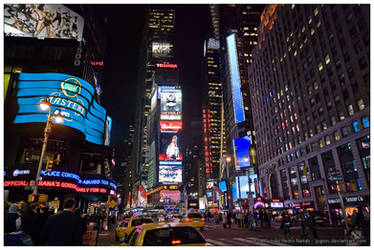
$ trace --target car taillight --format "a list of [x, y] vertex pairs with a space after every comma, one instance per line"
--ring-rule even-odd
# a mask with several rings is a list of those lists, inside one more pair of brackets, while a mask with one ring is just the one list
[[175, 244], [181, 244], [181, 240], [173, 240], [172, 242], [173, 246]]

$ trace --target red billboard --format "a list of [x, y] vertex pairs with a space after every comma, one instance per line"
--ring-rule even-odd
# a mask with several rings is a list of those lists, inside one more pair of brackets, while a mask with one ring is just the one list
[[160, 121], [160, 131], [164, 133], [176, 133], [180, 130], [182, 129], [182, 121]]

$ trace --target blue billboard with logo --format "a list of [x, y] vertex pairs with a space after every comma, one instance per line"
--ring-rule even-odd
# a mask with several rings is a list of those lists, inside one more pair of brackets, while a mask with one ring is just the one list
[[83, 79], [66, 74], [54, 73], [20, 73], [17, 82], [17, 99], [18, 107], [17, 114], [14, 121], [15, 124], [41, 122], [46, 122], [48, 117], [48, 111], [42, 111], [39, 107], [39, 103], [48, 96], [52, 105], [51, 114], [58, 108], [64, 117], [64, 121], [62, 125], [74, 128], [84, 133], [86, 140], [93, 143], [103, 145], [105, 139], [108, 139], [108, 135], [105, 137], [106, 119], [106, 110], [95, 101], [94, 96], [94, 87]]

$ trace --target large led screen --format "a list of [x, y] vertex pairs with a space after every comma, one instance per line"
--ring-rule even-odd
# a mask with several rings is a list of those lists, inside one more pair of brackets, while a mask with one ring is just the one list
[[238, 59], [236, 45], [236, 41], [235, 34], [232, 34], [225, 39], [227, 39], [229, 63], [230, 75], [232, 93], [233, 99], [232, 97], [234, 109], [235, 122], [238, 123], [243, 122], [245, 119], [244, 113], [242, 96], [241, 89], [241, 82], [238, 63]]
[[5, 35], [27, 37], [47, 38], [66, 39], [73, 39], [81, 41], [82, 39], [84, 24], [84, 19], [78, 14], [62, 5], [46, 4], [4, 4], [4, 31]]
[[182, 160], [182, 153], [180, 149], [179, 140], [178, 140], [180, 136], [177, 132], [177, 134], [169, 133], [161, 133], [160, 136], [160, 143], [159, 160], [161, 161], [165, 161], [173, 163], [174, 162], [181, 162]]
[[182, 120], [182, 93], [180, 89], [164, 89], [162, 90], [161, 91], [161, 100], [160, 109], [161, 115], [160, 120]]
[[[95, 101], [94, 96], [94, 89], [92, 85], [80, 78], [65, 74], [53, 73], [20, 73], [17, 82], [17, 101], [18, 107], [17, 114], [14, 121], [15, 124], [26, 123], [32, 123], [36, 122], [43, 123], [47, 121], [48, 111], [42, 111], [39, 107], [40, 101], [48, 96], [52, 105], [51, 109], [52, 113], [58, 108], [64, 117], [64, 121], [62, 125], [74, 128], [85, 134], [85, 139], [90, 142], [98, 144], [104, 144], [105, 134], [106, 110]], [[110, 133], [110, 127], [106, 133]]]
[[159, 168], [159, 182], [164, 184], [168, 184], [181, 183], [182, 181], [182, 166], [169, 166], [160, 165]]
[[246, 136], [240, 138], [234, 139], [234, 145], [235, 161], [235, 165], [237, 169], [243, 167], [249, 167], [250, 165], [250, 155], [249, 146], [251, 146], [252, 145], [251, 138], [250, 136]]
[[173, 48], [172, 44], [171, 44], [167, 42], [153, 42], [152, 45], [152, 56], [156, 58], [165, 58], [170, 57], [172, 56]]
[[160, 121], [160, 131], [163, 133], [177, 133], [180, 129], [181, 131], [182, 125], [182, 121]]
[[247, 175], [243, 175], [245, 176], [240, 176], [240, 179], [237, 175], [235, 178], [235, 183], [233, 186], [233, 199], [235, 200], [239, 199], [239, 182], [240, 184], [240, 198], [243, 199], [247, 199], [248, 197], [249, 188], [248, 177]]

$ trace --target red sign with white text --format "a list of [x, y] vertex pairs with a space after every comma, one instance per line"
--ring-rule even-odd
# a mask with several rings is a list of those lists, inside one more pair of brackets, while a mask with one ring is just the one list
[[162, 132], [166, 132], [175, 133], [182, 129], [182, 121], [160, 121], [160, 131]]

